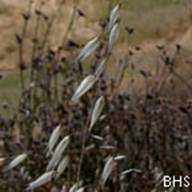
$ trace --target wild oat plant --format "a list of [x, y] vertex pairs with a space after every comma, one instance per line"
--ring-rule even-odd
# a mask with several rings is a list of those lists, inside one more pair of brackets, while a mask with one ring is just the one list
[[[19, 62], [21, 89], [21, 94], [18, 111], [13, 112], [13, 118], [0, 117], [0, 134], [3, 145], [2, 150], [3, 155], [0, 159], [0, 191], [13, 192], [30, 191], [73, 192], [141, 192], [147, 192], [164, 191], [161, 184], [163, 175], [191, 175], [192, 165], [192, 153], [191, 149], [192, 143], [191, 135], [192, 123], [192, 102], [176, 102], [171, 99], [161, 97], [161, 91], [166, 81], [160, 75], [154, 86], [148, 84], [148, 74], [145, 70], [139, 72], [143, 77], [147, 87], [145, 92], [138, 95], [133, 95], [134, 77], [129, 84], [129, 91], [119, 94], [118, 90], [124, 78], [125, 71], [129, 66], [129, 58], [135, 55], [130, 51], [121, 61], [121, 69], [116, 78], [112, 78], [108, 75], [106, 70], [114, 49], [120, 30], [121, 4], [114, 6], [100, 33], [91, 39], [80, 49], [77, 43], [68, 38], [78, 12], [78, 3], [74, 7], [73, 14], [62, 43], [57, 50], [52, 50], [48, 43], [53, 24], [64, 2], [62, 0], [53, 16], [48, 16], [43, 13], [41, 5], [33, 14], [30, 1], [27, 13], [23, 13], [24, 25], [21, 34], [16, 35], [19, 51]], [[36, 18], [30, 62], [26, 64], [24, 57], [24, 47], [27, 29], [32, 17]], [[191, 87], [183, 77], [178, 76], [174, 69], [174, 58], [170, 58], [164, 47], [159, 50], [162, 61], [162, 67], [168, 71], [168, 75], [174, 75], [190, 89]], [[46, 34], [40, 33], [39, 23], [45, 20], [47, 24]], [[19, 138], [16, 143], [14, 137], [15, 130], [19, 131]], [[63, 51], [69, 51], [68, 56], [63, 56]], [[132, 64], [131, 69], [135, 70], [136, 64]], [[180, 50], [177, 45], [177, 52]]]

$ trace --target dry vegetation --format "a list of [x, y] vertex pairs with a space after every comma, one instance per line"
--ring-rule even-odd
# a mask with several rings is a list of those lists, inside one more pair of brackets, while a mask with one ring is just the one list
[[[8, 90], [7, 96], [11, 94], [17, 104], [3, 103], [0, 113], [0, 191], [17, 192], [25, 191], [54, 192], [128, 192], [149, 192], [164, 191], [162, 184], [163, 175], [191, 175], [192, 165], [191, 139], [192, 119], [192, 100], [190, 46], [187, 42], [190, 38], [191, 29], [183, 25], [177, 31], [178, 35], [173, 34], [163, 39], [163, 30], [159, 37], [137, 44], [138, 40], [134, 40], [134, 34], [141, 40], [143, 37], [136, 32], [132, 30], [132, 26], [128, 28], [125, 24], [126, 8], [125, 4], [117, 5], [109, 2], [102, 5], [109, 11], [102, 13], [98, 21], [94, 13], [95, 7], [100, 7], [99, 3], [86, 10], [85, 1], [80, 1], [80, 4], [60, 1], [61, 4], [55, 5], [52, 11], [46, 5], [25, 4], [22, 24], [16, 35], [16, 43], [18, 71], [13, 81], [20, 85], [13, 90]], [[191, 190], [176, 188], [172, 191], [191, 191]], [[10, 85], [8, 76], [4, 85]], [[70, 16], [62, 23], [65, 14]], [[84, 17], [88, 17], [90, 21], [86, 23]], [[6, 97], [1, 94], [2, 100]], [[180, 36], [184, 32], [185, 36]]]

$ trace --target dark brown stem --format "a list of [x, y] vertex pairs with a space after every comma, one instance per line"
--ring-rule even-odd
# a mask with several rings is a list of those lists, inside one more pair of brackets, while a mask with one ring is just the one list
[[65, 43], [69, 33], [72, 29], [76, 16], [77, 8], [78, 8], [79, 0], [75, 0], [75, 3], [73, 7], [72, 15], [71, 15], [69, 24], [65, 33], [62, 41], [62, 45], [65, 45]]
[[44, 37], [41, 47], [41, 54], [39, 55], [42, 55], [45, 48], [46, 44], [48, 41], [49, 36], [51, 32], [51, 30], [53, 26], [54, 22], [61, 10], [62, 6], [64, 2], [64, 0], [61, 0], [57, 8], [57, 9], [53, 14], [51, 18], [48, 22], [47, 27], [47, 29], [44, 35]]
[[86, 125], [83, 132], [83, 136], [82, 145], [81, 149], [80, 160], [77, 173], [77, 183], [79, 183], [80, 179], [81, 170], [83, 161], [84, 160], [85, 150], [87, 138], [89, 131], [88, 133], [89, 127], [89, 125], [88, 127], [89, 123], [90, 115], [89, 115]]
[[27, 29], [29, 21], [29, 17], [30, 17], [31, 13], [32, 4], [32, 0], [30, 0], [28, 4], [28, 6], [27, 15], [28, 19], [25, 19], [24, 21], [23, 28], [21, 34], [21, 43], [19, 43], [19, 62], [20, 76], [21, 90], [23, 93], [25, 85], [24, 84], [24, 79], [23, 68], [25, 64], [24, 62], [23, 55], [23, 51], [24, 41], [26, 34]]

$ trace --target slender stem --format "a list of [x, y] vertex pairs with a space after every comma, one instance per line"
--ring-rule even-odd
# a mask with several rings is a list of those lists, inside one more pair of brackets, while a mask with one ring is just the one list
[[182, 76], [177, 73], [178, 72], [173, 71], [173, 75], [177, 77], [179, 80], [185, 84], [185, 86], [189, 88], [192, 93], [192, 87]]
[[126, 70], [128, 66], [128, 59], [127, 56], [123, 62], [122, 67], [122, 68], [120, 72], [120, 74], [118, 70], [119, 75], [117, 75], [118, 79], [117, 77], [116, 86], [117, 91], [120, 87], [124, 78]]
[[[36, 22], [33, 38], [33, 45], [31, 57], [31, 61], [30, 78], [30, 82], [36, 83], [35, 78], [34, 79], [35, 74], [34, 67], [33, 68], [35, 57], [36, 59], [37, 48], [39, 43], [38, 40], [38, 33], [40, 29], [40, 26], [41, 16], [42, 15], [38, 14], [37, 13]], [[31, 107], [33, 107], [34, 109], [33, 102], [35, 100], [36, 90], [36, 85], [34, 91], [33, 88], [30, 96], [30, 99]], [[40, 13], [43, 5], [43, 4], [42, 2], [39, 6], [38, 10]]]
[[61, 0], [57, 8], [57, 9], [52, 16], [49, 22], [48, 21], [47, 29], [44, 35], [44, 38], [42, 43], [41, 48], [42, 53], [39, 55], [43, 54], [43, 51], [45, 47], [47, 42], [48, 42], [48, 38], [50, 34], [52, 28], [55, 20], [60, 12], [62, 7], [62, 5], [64, 2], [64, 0]]
[[79, 2], [79, 0], [74, 0], [75, 4], [74, 3], [72, 14], [70, 18], [69, 24], [65, 33], [62, 41], [63, 45], [65, 45], [66, 40], [70, 31], [71, 31], [76, 17], [75, 18], [77, 10], [77, 9]]
[[89, 128], [88, 124], [89, 126], [90, 113], [84, 130], [83, 135], [82, 147], [81, 148], [80, 160], [77, 173], [77, 183], [79, 183], [80, 179], [81, 170], [83, 161], [84, 160], [85, 150], [86, 142]]
[[[24, 22], [23, 28], [21, 34], [21, 43], [19, 45], [19, 61], [20, 77], [21, 89], [22, 93], [24, 89], [25, 84], [24, 86], [24, 79], [23, 68], [24, 66], [23, 51], [24, 40], [25, 38], [28, 25], [29, 21], [28, 23], [29, 18], [27, 19], [25, 19]], [[28, 4], [27, 16], [29, 17], [31, 13], [32, 1], [33, 0], [30, 0]]]
[[[30, 80], [33, 81], [33, 76], [34, 74], [33, 71], [34, 73], [33, 68], [33, 62], [35, 58], [38, 45], [38, 33], [40, 28], [40, 24], [41, 16], [42, 15], [38, 14], [37, 13], [36, 22], [33, 38], [33, 45], [31, 59], [32, 63], [31, 65], [31, 69]], [[40, 12], [43, 4], [40, 4], [39, 9]]]

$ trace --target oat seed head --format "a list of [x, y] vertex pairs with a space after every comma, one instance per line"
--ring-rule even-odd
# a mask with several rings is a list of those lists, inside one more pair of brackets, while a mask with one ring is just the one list
[[96, 79], [94, 75], [88, 75], [80, 84], [76, 91], [71, 100], [72, 100], [72, 102], [76, 103], [80, 98], [80, 97], [86, 93], [93, 85], [95, 83]]

